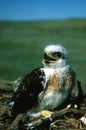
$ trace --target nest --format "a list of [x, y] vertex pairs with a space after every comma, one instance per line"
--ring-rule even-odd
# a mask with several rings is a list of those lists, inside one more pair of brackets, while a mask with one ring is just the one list
[[27, 117], [26, 113], [24, 113], [16, 115], [12, 115], [11, 110], [11, 108], [7, 105], [7, 101], [9, 101], [12, 95], [12, 91], [10, 91], [10, 90], [6, 92], [7, 91], [1, 91], [0, 96], [0, 129], [3, 130], [74, 130], [72, 129], [81, 130], [86, 130], [86, 94], [83, 94], [83, 92], [80, 81], [77, 81], [78, 93], [77, 95], [73, 94], [72, 94], [70, 99], [68, 103], [67, 104], [66, 103], [67, 107], [65, 105], [63, 109], [53, 111], [51, 115], [46, 117], [40, 116], [36, 118], [33, 118]]

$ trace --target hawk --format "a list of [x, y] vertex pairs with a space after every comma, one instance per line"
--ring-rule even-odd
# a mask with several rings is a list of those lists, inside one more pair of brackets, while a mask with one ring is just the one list
[[27, 74], [22, 80], [15, 92], [12, 99], [14, 103], [12, 107], [12, 111], [18, 113], [27, 112], [25, 111], [32, 110], [38, 112], [45, 110], [53, 110], [57, 109], [61, 107], [67, 102], [71, 95], [72, 90], [75, 84], [75, 73], [67, 62], [68, 56], [67, 50], [61, 45], [49, 45], [44, 48], [44, 55], [42, 63], [43, 63], [43, 67], [37, 68], [32, 71], [32, 72]]

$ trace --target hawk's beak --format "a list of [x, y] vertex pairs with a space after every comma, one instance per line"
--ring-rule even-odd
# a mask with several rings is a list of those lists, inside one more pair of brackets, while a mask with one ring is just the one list
[[44, 56], [44, 62], [47, 63], [51, 63], [57, 61], [58, 61], [58, 59], [54, 57], [53, 56], [52, 52], [48, 51], [47, 51]]
[[52, 54], [50, 53], [52, 52], [48, 51], [46, 53], [48, 56]]

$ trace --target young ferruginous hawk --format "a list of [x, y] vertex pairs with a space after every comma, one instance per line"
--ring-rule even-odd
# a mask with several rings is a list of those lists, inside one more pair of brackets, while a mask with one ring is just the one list
[[29, 110], [31, 111], [32, 110], [36, 112], [39, 112], [43, 110], [53, 110], [61, 107], [67, 102], [71, 95], [72, 90], [75, 84], [75, 74], [71, 67], [67, 62], [68, 56], [67, 51], [63, 46], [59, 45], [50, 45], [46, 47], [45, 46], [44, 50], [43, 67], [42, 67], [35, 69], [30, 73], [25, 76], [18, 87], [14, 93], [13, 98], [12, 98], [14, 103], [12, 107], [12, 110], [17, 113], [20, 113], [25, 112]]

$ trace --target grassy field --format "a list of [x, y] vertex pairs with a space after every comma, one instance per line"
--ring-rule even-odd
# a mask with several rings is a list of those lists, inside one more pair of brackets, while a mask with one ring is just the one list
[[0, 24], [0, 79], [13, 80], [17, 79], [19, 77], [23, 77], [26, 73], [31, 71], [33, 69], [42, 65], [43, 52], [43, 48], [48, 44], [54, 44], [52, 43], [61, 44], [67, 48], [69, 55], [69, 62], [72, 67], [76, 73], [77, 75], [77, 79], [79, 79], [82, 83], [84, 90], [86, 90], [86, 19], [71, 19], [67, 20], [59, 20], [53, 21], [55, 20], [47, 21], [41, 21], [17, 22], [7, 22], [1, 21]]

